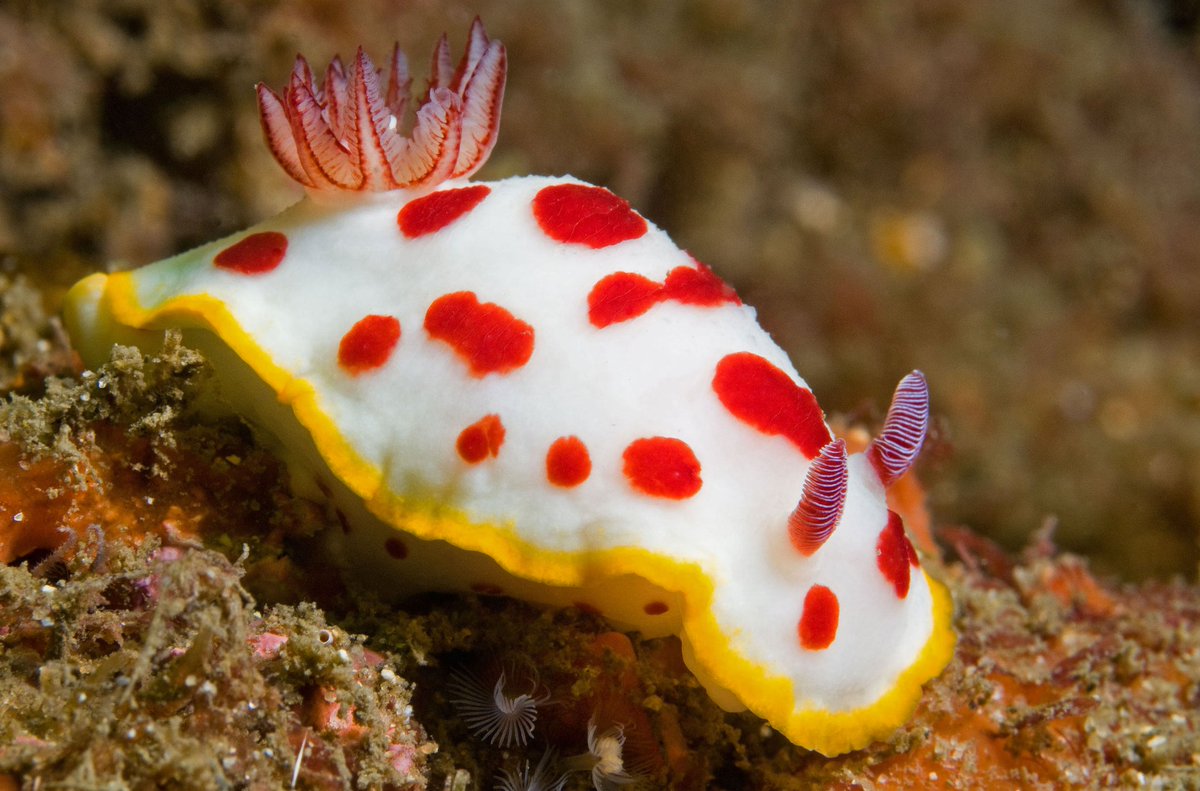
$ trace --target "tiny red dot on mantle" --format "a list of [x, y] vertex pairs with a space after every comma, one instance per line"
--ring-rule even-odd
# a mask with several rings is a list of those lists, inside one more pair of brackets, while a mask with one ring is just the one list
[[663, 437], [640, 438], [629, 444], [623, 454], [624, 472], [630, 484], [634, 489], [650, 496], [679, 500], [691, 497], [700, 491], [702, 484], [700, 463], [689, 446], [680, 439]]
[[731, 287], [723, 281], [704, 264], [696, 262], [694, 267], [679, 266], [669, 272], [663, 287], [663, 298], [697, 306], [715, 306], [727, 303], [740, 305], [741, 301]]
[[888, 522], [879, 535], [876, 547], [877, 567], [886, 580], [890, 583], [897, 597], [904, 600], [909, 592], [911, 579], [910, 568], [915, 565], [916, 554], [905, 532], [901, 517], [893, 511], [888, 510]]
[[546, 454], [546, 469], [548, 481], [556, 486], [570, 488], [582, 484], [590, 475], [592, 467], [590, 456], [587, 447], [578, 437], [568, 436], [556, 439], [551, 445]]
[[534, 216], [543, 232], [556, 241], [599, 249], [644, 236], [648, 227], [646, 221], [630, 208], [628, 203], [608, 190], [599, 187], [571, 183], [545, 187], [537, 193], [532, 204]]
[[804, 601], [802, 615], [798, 625], [798, 635], [802, 647], [807, 650], [822, 650], [828, 648], [836, 637], [840, 614], [840, 607], [837, 597], [828, 587], [821, 585], [813, 585], [809, 590]]
[[808, 459], [815, 458], [832, 437], [824, 421], [824, 416], [813, 394], [793, 381], [788, 374], [760, 356], [747, 352], [726, 355], [717, 365], [712, 386], [720, 401], [735, 418], [765, 434], [784, 436], [800, 449]]
[[408, 549], [404, 542], [398, 538], [394, 537], [389, 537], [384, 544], [386, 552], [392, 557], [399, 560], [407, 558], [408, 554]]
[[505, 437], [506, 431], [499, 416], [495, 414], [489, 414], [464, 429], [459, 435], [456, 442], [457, 454], [467, 463], [476, 464], [490, 457], [497, 457]]
[[245, 275], [255, 275], [264, 274], [277, 268], [285, 256], [288, 246], [287, 236], [279, 232], [269, 231], [249, 235], [217, 254], [213, 261], [215, 267]]
[[534, 345], [534, 329], [499, 305], [480, 302], [474, 292], [464, 291], [445, 295], [433, 301], [427, 311], [424, 326], [430, 337], [447, 343], [467, 365], [472, 375], [479, 378], [491, 373], [506, 374], [526, 364], [532, 356]]
[[411, 239], [439, 231], [472, 210], [487, 197], [491, 190], [486, 185], [473, 185], [468, 187], [438, 191], [413, 200], [402, 207], [397, 216], [397, 223], [404, 236]]
[[338, 364], [349, 374], [356, 376], [381, 367], [388, 361], [401, 337], [401, 329], [399, 321], [392, 316], [376, 315], [368, 315], [356, 323], [343, 337], [338, 347]]
[[623, 272], [617, 272], [606, 276], [595, 284], [588, 295], [588, 314], [590, 323], [598, 329], [637, 317], [647, 312], [661, 300], [663, 288], [658, 283], [638, 274]]
[[670, 610], [669, 605], [661, 601], [653, 601], [644, 605], [643, 609], [645, 613], [650, 616], [656, 616], [664, 614]]
[[588, 312], [590, 324], [600, 329], [641, 316], [658, 304], [672, 301], [693, 307], [712, 308], [727, 304], [741, 305], [740, 300], [732, 290], [705, 266], [696, 262], [694, 267], [680, 266], [671, 270], [662, 284], [639, 274], [627, 272], [615, 272], [604, 277], [595, 284], [588, 295]]

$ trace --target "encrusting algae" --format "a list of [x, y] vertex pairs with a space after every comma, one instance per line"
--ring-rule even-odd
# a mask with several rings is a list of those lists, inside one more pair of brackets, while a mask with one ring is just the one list
[[[297, 766], [308, 787], [342, 787], [343, 779], [356, 776], [393, 789], [425, 787], [424, 758], [437, 748], [411, 718], [410, 687], [378, 655], [324, 620], [313, 607], [278, 604], [258, 612], [244, 582], [277, 600], [290, 599], [278, 559], [282, 534], [302, 535], [319, 527], [305, 502], [286, 503], [277, 463], [252, 446], [241, 432], [190, 424], [184, 412], [204, 380], [200, 357], [168, 338], [162, 357], [147, 361], [134, 349], [117, 349], [112, 363], [73, 382], [50, 379], [40, 399], [12, 396], [0, 411], [6, 441], [1, 447], [0, 505], [5, 527], [0, 533], [0, 630], [4, 644], [0, 699], [0, 770], [27, 783], [99, 784], [105, 778], [186, 788], [224, 787], [277, 788]], [[227, 549], [231, 559], [202, 547], [202, 542]], [[320, 595], [320, 584], [304, 589], [304, 599]]]

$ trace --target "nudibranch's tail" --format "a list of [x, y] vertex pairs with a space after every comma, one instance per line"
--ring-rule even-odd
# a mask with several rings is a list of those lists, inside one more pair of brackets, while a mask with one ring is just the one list
[[478, 17], [471, 26], [467, 50], [456, 68], [452, 68], [447, 38], [443, 35], [435, 49], [429, 87], [416, 111], [416, 123], [407, 137], [400, 132], [412, 85], [405, 56], [395, 47], [390, 61], [388, 89], [382, 90], [379, 73], [361, 47], [347, 70], [340, 58], [334, 57], [319, 88], [304, 56], [298, 56], [289, 82], [282, 97], [260, 82], [257, 91], [262, 124], [268, 147], [288, 175], [311, 190], [376, 191], [434, 186], [445, 180], [469, 176], [482, 166], [496, 141], [507, 68], [505, 48], [497, 41], [490, 41]]
[[64, 301], [63, 315], [66, 327], [86, 366], [94, 368], [108, 361], [114, 344], [136, 345], [141, 336], [150, 334], [124, 326], [113, 319], [106, 303], [106, 293], [109, 277], [102, 273], [96, 273], [77, 282], [68, 292]]

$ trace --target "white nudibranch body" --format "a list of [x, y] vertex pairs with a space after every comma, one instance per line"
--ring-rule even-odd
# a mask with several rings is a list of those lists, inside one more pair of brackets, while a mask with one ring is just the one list
[[721, 705], [749, 707], [798, 744], [834, 755], [886, 735], [912, 713], [924, 684], [947, 664], [953, 648], [948, 594], [922, 571], [899, 517], [885, 505], [885, 487], [910, 467], [924, 440], [929, 394], [917, 372], [903, 379], [881, 434], [866, 452], [847, 456], [802, 378], [730, 288], [609, 191], [569, 178], [522, 177], [487, 184], [467, 181], [494, 143], [504, 79], [504, 50], [475, 23], [464, 62], [452, 70], [443, 40], [435, 54], [432, 86], [410, 138], [397, 132], [408, 84], [402, 57], [393, 54], [388, 91], [361, 50], [348, 72], [335, 60], [320, 89], [301, 60], [283, 97], [259, 86], [267, 142], [287, 171], [309, 188], [309, 198], [253, 228], [139, 270], [84, 279], [69, 294], [66, 319], [87, 361], [103, 362], [114, 342], [156, 347], [163, 328], [182, 327], [186, 342], [207, 352], [227, 401], [276, 442], [296, 473], [327, 495], [345, 520], [335, 548], [354, 576], [402, 593], [428, 589], [500, 593], [547, 604], [587, 606], [648, 635], [678, 634], [690, 667]]

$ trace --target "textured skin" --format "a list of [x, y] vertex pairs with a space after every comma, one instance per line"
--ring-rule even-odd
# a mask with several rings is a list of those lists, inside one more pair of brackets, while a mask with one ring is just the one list
[[[920, 570], [906, 538], [891, 527], [879, 477], [861, 454], [850, 457], [846, 503], [834, 533], [809, 557], [793, 548], [787, 528], [824, 429], [818, 409], [784, 353], [757, 324], [754, 314], [658, 230], [609, 193], [566, 179], [527, 177], [488, 184], [487, 196], [451, 196], [405, 209], [419, 194], [397, 191], [322, 204], [310, 198], [251, 230], [128, 274], [87, 278], [69, 295], [68, 324], [90, 362], [102, 360], [111, 342], [157, 343], [146, 329], [180, 325], [212, 358], [232, 407], [276, 438], [298, 475], [329, 495], [351, 526], [335, 547], [356, 576], [400, 592], [435, 589], [504, 593], [553, 605], [585, 604], [649, 634], [679, 633], [690, 666], [723, 706], [746, 705], [801, 745], [833, 754], [864, 745], [904, 722], [925, 682], [948, 662], [953, 643], [947, 595]], [[744, 414], [762, 402], [739, 392], [723, 401], [713, 384], [724, 358], [748, 353], [767, 363], [771, 415]], [[231, 270], [212, 262], [240, 240], [267, 231], [287, 237], [286, 252], [276, 265]], [[638, 276], [636, 305], [596, 321], [594, 288], [616, 272]], [[548, 471], [547, 453], [565, 437], [585, 445], [589, 464], [582, 480], [576, 458], [568, 486]], [[803, 432], [775, 414], [785, 409], [807, 410]], [[339, 362], [339, 349], [348, 346], [367, 367]], [[806, 598], [820, 606], [801, 628]], [[437, 190], [462, 189], [466, 182], [449, 182]]]

